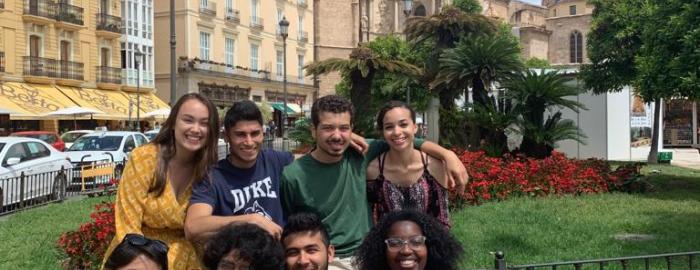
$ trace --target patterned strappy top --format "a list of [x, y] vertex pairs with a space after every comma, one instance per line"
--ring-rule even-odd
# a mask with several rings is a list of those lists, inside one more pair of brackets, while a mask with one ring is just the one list
[[378, 159], [379, 165], [379, 176], [374, 180], [367, 181], [367, 193], [369, 202], [372, 208], [372, 213], [375, 224], [379, 221], [384, 214], [397, 210], [410, 209], [416, 210], [425, 213], [434, 217], [448, 229], [451, 227], [449, 219], [448, 202], [447, 192], [428, 171], [428, 166], [427, 155], [421, 152], [422, 160], [424, 169], [422, 174], [416, 182], [409, 186], [399, 186], [386, 179], [383, 174], [384, 167], [384, 163], [386, 159], [386, 154], [382, 154]]

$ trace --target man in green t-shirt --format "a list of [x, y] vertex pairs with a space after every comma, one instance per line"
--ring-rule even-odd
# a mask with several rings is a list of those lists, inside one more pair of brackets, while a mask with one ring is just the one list
[[[380, 141], [371, 141], [366, 155], [353, 151], [345, 151], [349, 145], [352, 132], [353, 106], [346, 98], [330, 95], [318, 99], [312, 106], [312, 135], [316, 142], [316, 148], [310, 153], [298, 159], [283, 169], [280, 190], [285, 217], [300, 212], [312, 212], [318, 214], [329, 231], [331, 242], [336, 248], [336, 256], [328, 269], [354, 269], [351, 265], [354, 253], [370, 229], [371, 221], [366, 193], [366, 170], [368, 163], [382, 152], [388, 150], [388, 146]], [[467, 180], [466, 170], [455, 154], [434, 143], [417, 140], [415, 147], [445, 162], [447, 171], [453, 181], [451, 185], [462, 191]]]

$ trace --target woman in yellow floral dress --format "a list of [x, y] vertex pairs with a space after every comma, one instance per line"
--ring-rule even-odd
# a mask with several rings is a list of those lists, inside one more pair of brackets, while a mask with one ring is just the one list
[[181, 97], [172, 109], [171, 113], [158, 134], [151, 143], [133, 150], [126, 165], [118, 188], [115, 209], [116, 234], [108, 249], [105, 258], [121, 242], [125, 235], [130, 233], [141, 234], [148, 238], [161, 240], [169, 246], [168, 259], [169, 269], [203, 269], [192, 244], [185, 239], [183, 227], [186, 211], [192, 191], [192, 184], [204, 178], [209, 169], [217, 160], [217, 137], [219, 129], [218, 114], [213, 104], [206, 98], [198, 94], [191, 93]]

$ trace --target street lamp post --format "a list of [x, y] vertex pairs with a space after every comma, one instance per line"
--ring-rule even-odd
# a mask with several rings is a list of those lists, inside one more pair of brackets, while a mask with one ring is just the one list
[[175, 51], [176, 47], [175, 24], [175, 1], [171, 0], [170, 3], [170, 54], [170, 61], [171, 65], [170, 70], [170, 106], [174, 106], [176, 101], [176, 77], [175, 79], [176, 71], [176, 53]]
[[[414, 0], [403, 0], [403, 12], [407, 20], [410, 15], [412, 11], [413, 1]], [[406, 102], [409, 106], [410, 104], [410, 89], [407, 84], [405, 84], [407, 96], [406, 97]], [[406, 22], [404, 22], [404, 32], [406, 27]]]
[[287, 60], [286, 55], [286, 38], [288, 37], [288, 33], [289, 21], [286, 20], [286, 17], [283, 17], [279, 23], [280, 29], [280, 34], [283, 40], [283, 91], [284, 95], [283, 99], [283, 117], [282, 122], [280, 126], [283, 137], [283, 148], [285, 151], [288, 150], [288, 140], [287, 135], [285, 131], [285, 125], [288, 118], [287, 111], [287, 68], [286, 64]]
[[138, 47], [134, 53], [135, 57], [135, 65], [137, 73], [137, 94], [136, 115], [136, 131], [140, 131], [140, 72], [141, 74], [140, 67], [139, 67], [143, 56], [145, 55], [139, 51]]

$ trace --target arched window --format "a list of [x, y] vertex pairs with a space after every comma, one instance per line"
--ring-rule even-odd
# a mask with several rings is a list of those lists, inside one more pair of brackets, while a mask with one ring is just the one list
[[426, 11], [426, 7], [425, 9], [424, 5], [419, 5], [419, 6], [415, 8], [414, 15], [415, 16], [426, 16], [427, 12]]
[[579, 31], [575, 31], [570, 34], [570, 63], [582, 63], [583, 61], [583, 39], [582, 35]]

